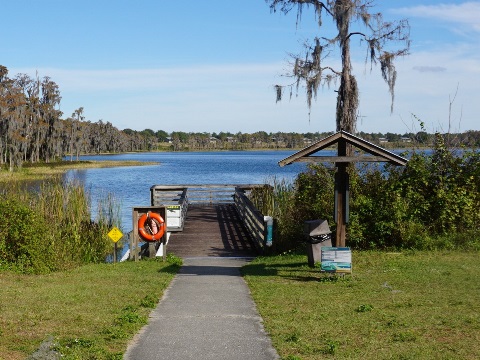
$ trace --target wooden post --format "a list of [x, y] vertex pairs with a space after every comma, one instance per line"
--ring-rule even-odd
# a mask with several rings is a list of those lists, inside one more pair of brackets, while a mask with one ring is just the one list
[[154, 242], [149, 242], [149, 258], [155, 258], [156, 256], [156, 243]]
[[165, 263], [167, 256], [167, 248], [166, 250], [167, 243], [167, 232], [165, 228], [165, 232], [164, 235], [161, 240], [163, 245], [163, 249], [162, 258]]
[[[130, 258], [132, 259], [133, 256], [134, 261], [137, 262], [139, 261], [139, 251], [138, 247], [139, 243], [138, 238], [138, 225], [139, 211], [135, 209], [133, 209], [133, 216], [132, 214], [133, 222], [133, 227], [132, 234], [133, 238], [132, 241], [133, 245], [131, 248]], [[133, 250], [133, 255], [132, 253]]]
[[[347, 163], [339, 162], [336, 163], [337, 169], [337, 175], [335, 179], [336, 191], [336, 204], [335, 215], [337, 227], [336, 230], [336, 236], [335, 247], [345, 247], [346, 241], [346, 212], [347, 190], [348, 182], [346, 181], [347, 175]], [[338, 156], [346, 156], [347, 148], [347, 142], [343, 139], [338, 140]]]

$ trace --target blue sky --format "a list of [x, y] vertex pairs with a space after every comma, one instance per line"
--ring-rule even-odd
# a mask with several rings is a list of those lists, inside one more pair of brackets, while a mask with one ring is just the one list
[[[296, 14], [271, 13], [268, 5], [262, 0], [210, 0], [206, 1], [124, 0], [15, 0], [2, 3], [2, 21], [0, 63], [8, 68], [10, 77], [20, 73], [50, 77], [59, 85], [62, 96], [61, 108], [66, 119], [76, 108], [83, 107], [86, 120], [110, 122], [119, 129], [207, 132], [250, 132], [261, 131], [310, 132], [335, 130], [335, 86], [323, 89], [312, 107], [310, 119], [304, 93], [300, 91], [299, 96], [276, 103], [273, 85], [287, 82], [283, 76], [288, 70], [289, 53], [300, 53], [303, 41], [319, 33], [312, 10], [304, 11], [300, 26], [295, 28]], [[412, 114], [424, 121], [428, 131], [448, 131], [449, 123], [452, 131], [480, 130], [480, 1], [440, 0], [377, 0], [377, 9], [387, 19], [407, 18], [411, 26], [411, 55], [398, 61], [396, 66], [398, 73], [394, 110], [390, 114], [390, 97], [377, 67], [371, 72], [365, 64], [363, 50], [354, 61], [354, 71], [360, 86], [360, 118], [357, 125], [358, 131], [403, 133], [421, 131]], [[330, 22], [325, 18], [323, 31], [330, 31]], [[337, 58], [331, 57], [331, 64], [339, 63]]]

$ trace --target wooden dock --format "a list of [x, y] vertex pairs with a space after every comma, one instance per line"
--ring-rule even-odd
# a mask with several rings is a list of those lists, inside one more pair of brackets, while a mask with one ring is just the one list
[[221, 257], [249, 257], [257, 255], [255, 248], [252, 243], [251, 239], [236, 211], [234, 204], [219, 204], [207, 206], [189, 206], [183, 231], [179, 232], [172, 232], [167, 247], [167, 252], [183, 258], [192, 257], [208, 257], [212, 256]]

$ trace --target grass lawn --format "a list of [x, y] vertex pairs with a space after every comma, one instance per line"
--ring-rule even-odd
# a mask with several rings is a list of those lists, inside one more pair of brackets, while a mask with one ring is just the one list
[[0, 272], [0, 359], [6, 360], [23, 359], [35, 352], [38, 348], [49, 336], [53, 336], [55, 342], [63, 355], [62, 359], [121, 359], [129, 341], [147, 321], [149, 314], [178, 270], [178, 262], [163, 262], [155, 260], [137, 262], [126, 262], [114, 264], [101, 264], [84, 266], [70, 271], [53, 273], [48, 275], [24, 275], [8, 272]]
[[242, 269], [259, 311], [264, 320], [264, 325], [282, 359], [297, 360], [336, 358], [334, 359], [480, 359], [480, 257], [478, 252], [458, 252], [411, 252], [397, 253], [375, 252], [353, 252], [353, 274], [343, 278], [322, 273], [317, 269], [308, 268], [306, 256], [288, 255], [257, 259]]
[[[308, 268], [306, 256], [292, 255], [259, 258], [246, 265], [242, 270], [275, 348], [284, 360], [337, 359], [480, 359], [480, 261], [479, 252], [411, 252], [397, 253], [375, 252], [353, 252], [353, 274], [343, 278], [320, 273], [318, 269]], [[0, 272], [0, 360], [26, 359], [51, 335], [64, 359], [121, 359], [129, 341], [147, 321], [148, 316], [179, 268], [178, 262], [173, 259], [169, 264], [157, 260], [111, 264], [88, 265], [73, 270], [45, 275], [21, 275], [9, 272]]]

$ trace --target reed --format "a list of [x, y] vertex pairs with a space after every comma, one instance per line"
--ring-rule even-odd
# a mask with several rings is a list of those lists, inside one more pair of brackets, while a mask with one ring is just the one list
[[295, 187], [293, 183], [281, 178], [273, 177], [266, 180], [266, 185], [253, 189], [250, 194], [250, 198], [254, 205], [265, 215], [274, 217], [274, 234], [273, 251], [278, 253], [290, 249], [292, 241], [294, 242], [301, 240], [298, 234], [300, 229], [299, 218], [296, 213], [294, 204], [295, 202]]
[[[97, 221], [91, 221], [91, 207], [89, 194], [79, 182], [63, 182], [60, 177], [53, 177], [34, 186], [24, 186], [17, 182], [11, 182], [3, 187], [1, 202], [6, 206], [1, 207], [0, 217], [7, 226], [0, 248], [4, 248], [6, 253], [14, 253], [16, 257], [3, 257], [3, 267], [30, 272], [43, 272], [68, 268], [91, 262], [103, 262], [111, 249], [111, 244], [107, 236], [110, 225], [119, 223], [119, 211], [115, 209], [115, 200], [109, 196], [103, 203], [103, 210]], [[19, 223], [28, 224], [21, 232], [15, 231]], [[12, 220], [11, 213], [16, 213], [16, 218]], [[24, 211], [16, 211], [19, 209], [27, 209]], [[44, 249], [48, 249], [47, 256]], [[35, 234], [33, 240], [31, 233]]]

